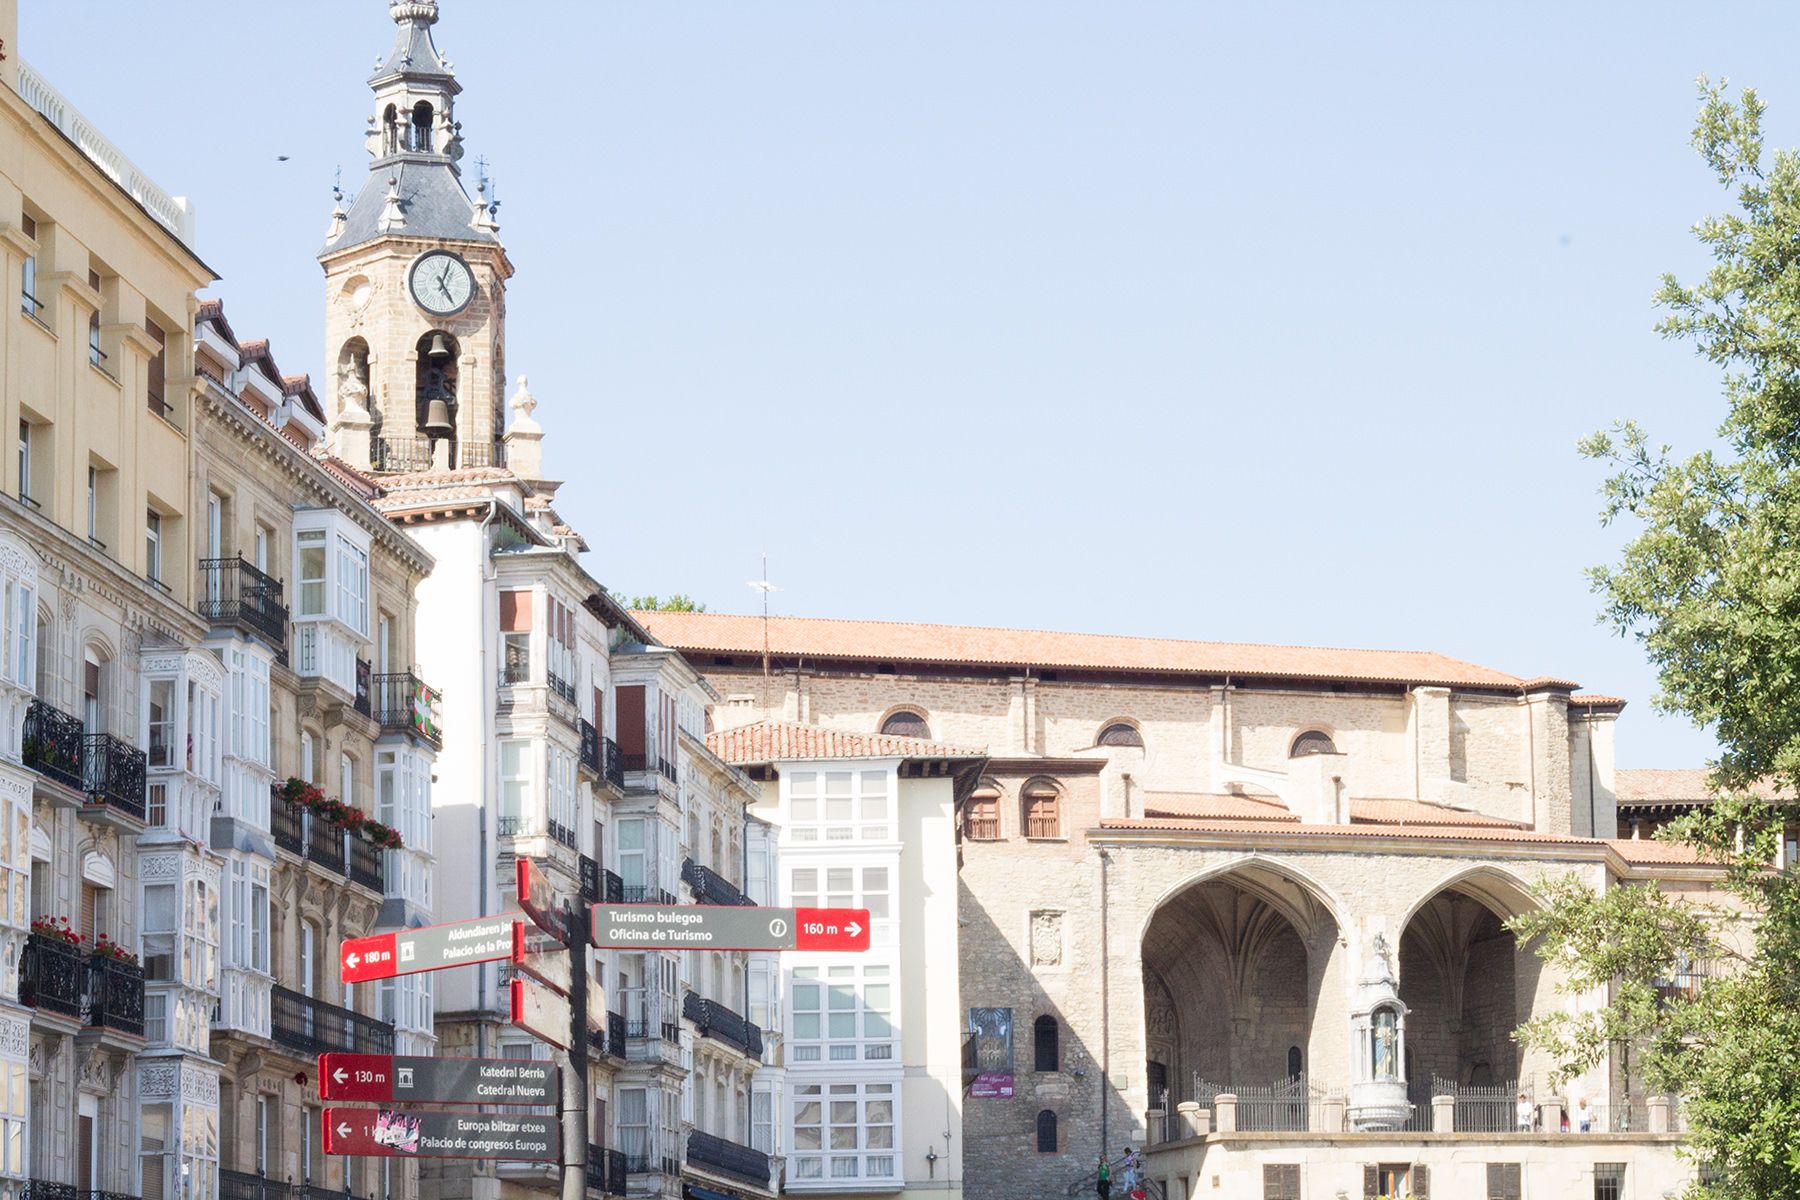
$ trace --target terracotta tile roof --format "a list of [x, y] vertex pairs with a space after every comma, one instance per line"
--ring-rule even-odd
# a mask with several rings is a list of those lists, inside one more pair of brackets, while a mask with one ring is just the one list
[[[1234, 794], [1152, 793], [1145, 794], [1144, 809], [1146, 818], [1271, 821], [1297, 823], [1299, 818], [1275, 799]], [[1361, 824], [1520, 828], [1519, 824], [1475, 812], [1405, 799], [1350, 799], [1351, 822]]]
[[1597, 694], [1576, 694], [1569, 698], [1569, 704], [1596, 707], [1617, 706], [1621, 708], [1628, 704], [1624, 698]]
[[375, 504], [385, 513], [421, 508], [430, 508], [467, 501], [485, 501], [494, 495], [495, 484], [518, 483], [517, 477], [506, 468], [488, 467], [471, 467], [384, 475], [381, 479], [382, 494]]
[[1522, 828], [1521, 823], [1507, 820], [1468, 810], [1407, 799], [1352, 799], [1350, 803], [1351, 819], [1356, 822], [1391, 824], [1418, 824], [1512, 828]]
[[[1170, 673], [1459, 686], [1520, 690], [1526, 682], [1518, 677], [1430, 652], [1274, 646], [959, 626], [786, 617], [768, 619], [769, 650], [782, 657]], [[638, 617], [662, 642], [687, 652], [762, 654], [763, 619], [752, 615], [645, 612]]]
[[1707, 862], [1694, 846], [1684, 843], [1665, 842], [1652, 839], [1609, 839], [1608, 844], [1623, 858], [1632, 863], [1694, 863]]
[[[1710, 770], [1703, 768], [1647, 769], [1641, 768], [1620, 768], [1615, 775], [1615, 794], [1621, 807], [1706, 803], [1714, 797], [1707, 785]], [[1792, 799], [1792, 794], [1785, 789], [1765, 784], [1753, 789], [1755, 795], [1767, 800]]]
[[793, 722], [763, 721], [728, 730], [708, 733], [706, 746], [723, 760], [737, 766], [798, 759], [947, 758], [975, 759], [985, 757], [985, 751], [913, 738], [879, 734], [856, 733]]
[[379, 493], [379, 487], [371, 478], [344, 460], [326, 452], [316, 451], [313, 458], [321, 467], [338, 479], [366, 501], [373, 502]]

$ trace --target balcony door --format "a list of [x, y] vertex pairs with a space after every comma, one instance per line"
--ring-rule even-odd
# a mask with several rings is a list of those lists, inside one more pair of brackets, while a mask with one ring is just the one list
[[[205, 558], [216, 560], [223, 556], [224, 501], [217, 493], [209, 492], [207, 500]], [[207, 589], [207, 599], [215, 605], [223, 598], [223, 572], [215, 567], [205, 573]], [[218, 613], [216, 606], [211, 611]]]
[[[320, 992], [322, 982], [315, 927], [312, 923], [303, 920], [300, 925], [300, 959], [299, 963], [300, 989], [303, 996], [316, 999]], [[304, 1035], [309, 1039], [314, 1038], [314, 1005], [303, 1005], [302, 1023]]]
[[102, 665], [96, 651], [89, 649], [84, 652], [83, 673], [83, 700], [82, 715], [84, 731], [88, 736], [105, 732], [105, 724], [102, 691]]
[[98, 1174], [97, 1153], [98, 1149], [95, 1128], [98, 1116], [98, 1098], [84, 1094], [79, 1096], [76, 1167], [76, 1184], [78, 1193], [85, 1196], [95, 1191]]

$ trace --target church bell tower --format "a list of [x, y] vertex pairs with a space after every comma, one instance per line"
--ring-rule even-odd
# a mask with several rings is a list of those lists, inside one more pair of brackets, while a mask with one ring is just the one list
[[463, 186], [460, 165], [464, 152], [454, 105], [461, 88], [431, 37], [438, 15], [437, 0], [389, 0], [396, 40], [368, 80], [374, 99], [364, 142], [371, 158], [367, 174], [346, 211], [340, 191], [320, 260], [325, 273], [327, 391], [332, 449], [352, 466], [379, 473], [501, 465], [504, 385], [505, 283], [513, 271], [500, 240], [485, 178], [472, 199]]

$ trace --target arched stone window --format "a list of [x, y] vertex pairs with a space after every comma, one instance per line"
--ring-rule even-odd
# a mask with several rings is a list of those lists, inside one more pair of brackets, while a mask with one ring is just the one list
[[1037, 1152], [1051, 1154], [1058, 1152], [1057, 1119], [1056, 1114], [1050, 1110], [1041, 1110], [1036, 1119], [1036, 1130]]
[[420, 100], [412, 110], [408, 136], [408, 150], [420, 152], [429, 152], [433, 150], [433, 109], [429, 102]]
[[1316, 730], [1309, 730], [1298, 735], [1291, 744], [1289, 758], [1296, 758], [1308, 755], [1329, 754], [1338, 753], [1330, 734]]
[[979, 784], [966, 803], [964, 813], [964, 838], [971, 840], [998, 840], [1001, 836], [1000, 813], [1000, 790], [992, 781], [983, 779]]
[[925, 739], [930, 738], [930, 731], [924, 714], [916, 710], [907, 710], [903, 709], [890, 713], [883, 721], [880, 728], [880, 734]]
[[399, 146], [398, 133], [398, 113], [395, 105], [389, 103], [383, 111], [383, 154], [390, 154], [396, 153]]
[[1022, 794], [1022, 824], [1027, 838], [1057, 838], [1062, 837], [1060, 791], [1054, 783], [1048, 780], [1035, 780], [1027, 784]]
[[1303, 1057], [1302, 1052], [1298, 1046], [1290, 1046], [1287, 1055], [1287, 1074], [1289, 1078], [1297, 1077], [1303, 1074]]
[[455, 339], [442, 331], [434, 330], [423, 335], [416, 344], [416, 404], [415, 421], [419, 432], [444, 437], [444, 432], [435, 432], [434, 420], [445, 421], [453, 425], [455, 420], [458, 384], [458, 345]]
[[1034, 1024], [1034, 1070], [1038, 1072], [1056, 1072], [1060, 1070], [1060, 1027], [1056, 1017], [1046, 1014], [1037, 1018]]
[[1144, 742], [1140, 731], [1136, 726], [1124, 721], [1116, 721], [1106, 725], [1099, 734], [1096, 745], [1106, 747], [1125, 747], [1144, 748]]
[[336, 392], [337, 412], [368, 412], [372, 420], [372, 434], [378, 434], [380, 427], [380, 415], [370, 391], [370, 350], [366, 341], [360, 336], [348, 339], [340, 350], [337, 363]]

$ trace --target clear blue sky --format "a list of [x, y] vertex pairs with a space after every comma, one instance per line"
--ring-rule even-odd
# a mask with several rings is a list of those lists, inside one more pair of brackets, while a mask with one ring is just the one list
[[[561, 507], [594, 544], [589, 569], [616, 590], [691, 593], [718, 610], [752, 610], [758, 551], [767, 546], [778, 611], [1240, 640], [1435, 649], [1523, 675], [1556, 674], [1630, 699], [1620, 738], [1624, 765], [1698, 765], [1713, 749], [1708, 735], [1649, 709], [1655, 682], [1636, 647], [1601, 626], [1581, 569], [1616, 555], [1623, 533], [1597, 525], [1599, 469], [1575, 456], [1577, 436], [1627, 414], [1683, 448], [1706, 440], [1722, 411], [1714, 371], [1652, 332], [1655, 278], [1701, 266], [1688, 226], [1724, 200], [1687, 144], [1699, 72], [1757, 84], [1772, 103], [1771, 145], [1800, 143], [1800, 11], [1784, 5], [1261, 4], [774, 0], [755, 3], [445, 0], [437, 40], [458, 68], [466, 144], [493, 164], [512, 259], [510, 371], [530, 374], [552, 474], [569, 479]], [[283, 370], [320, 372], [322, 300], [317, 262], [335, 166], [361, 185], [367, 70], [392, 39], [384, 0], [234, 1], [22, 0], [20, 51], [167, 188], [197, 204], [199, 242], [240, 336], [269, 336]]]

